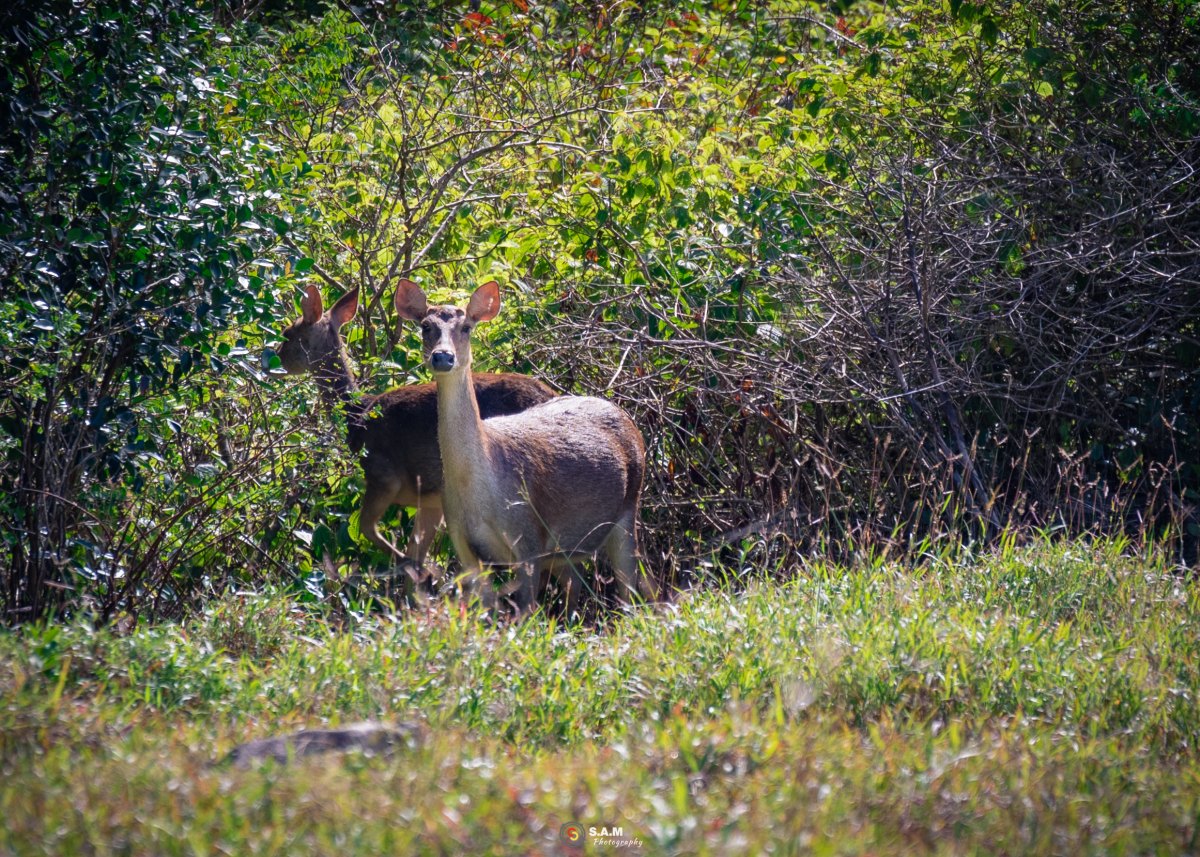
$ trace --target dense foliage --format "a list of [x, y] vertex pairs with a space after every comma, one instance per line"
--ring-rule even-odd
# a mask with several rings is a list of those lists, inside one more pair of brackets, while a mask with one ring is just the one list
[[261, 213], [262, 196], [273, 181], [258, 161], [259, 140], [218, 126], [220, 116], [238, 102], [238, 86], [215, 62], [213, 35], [204, 16], [180, 3], [44, 4], [38, 16], [16, 21], [5, 35], [0, 136], [4, 302], [0, 334], [6, 358], [2, 381], [4, 601], [13, 618], [35, 616], [73, 592], [100, 598], [107, 613], [123, 600], [157, 600], [173, 582], [151, 570], [166, 566], [175, 574], [201, 573], [216, 557], [204, 523], [237, 484], [226, 473], [239, 456], [218, 447], [229, 438], [219, 421], [233, 350], [225, 331], [272, 318], [274, 302], [252, 264], [274, 230]]
[[491, 366], [535, 372], [567, 390], [609, 395], [636, 415], [652, 453], [642, 538], [646, 563], [672, 584], [703, 576], [708, 565], [787, 567], [802, 552], [920, 551], [939, 541], [986, 541], [1034, 528], [1124, 532], [1195, 546], [1200, 468], [1200, 246], [1200, 11], [1192, 0], [1127, 0], [1111, 4], [930, 2], [690, 2], [663, 8], [626, 3], [373, 4], [368, 11], [301, 4], [217, 4], [217, 14], [174, 0], [128, 4], [47, 2], [4, 22], [0, 79], [0, 346], [0, 525], [6, 622], [82, 605], [108, 619], [122, 611], [180, 612], [209, 590], [269, 573], [324, 598], [329, 574], [384, 564], [358, 537], [355, 510], [361, 483], [335, 415], [320, 412], [308, 382], [272, 379], [271, 336], [292, 313], [296, 288], [316, 282], [331, 296], [358, 286], [363, 305], [347, 335], [367, 390], [420, 378], [415, 338], [389, 315], [392, 281], [403, 274], [448, 297], [491, 277], [505, 285], [505, 320], [479, 350]]

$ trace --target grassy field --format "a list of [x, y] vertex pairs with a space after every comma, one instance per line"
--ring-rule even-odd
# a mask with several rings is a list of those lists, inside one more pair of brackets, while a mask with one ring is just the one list
[[[674, 603], [615, 617], [604, 629], [566, 627], [543, 618], [493, 627], [446, 605], [422, 613], [362, 620], [346, 631], [279, 595], [231, 597], [188, 624], [140, 628], [124, 637], [74, 624], [45, 626], [0, 635], [0, 854], [727, 854], [1174, 854], [1199, 852], [1200, 797], [1200, 598], [1195, 587], [1152, 560], [1128, 558], [1115, 548], [1074, 544], [1031, 548], [914, 571], [882, 566], [844, 570], [811, 565], [787, 583], [760, 581], [684, 594]], [[352, 755], [242, 769], [212, 765], [239, 742], [301, 728], [376, 718], [420, 723], [420, 733], [390, 758]], [[584, 829], [584, 847], [566, 845], [559, 833], [571, 821]], [[616, 834], [623, 844], [588, 838], [588, 827]]]

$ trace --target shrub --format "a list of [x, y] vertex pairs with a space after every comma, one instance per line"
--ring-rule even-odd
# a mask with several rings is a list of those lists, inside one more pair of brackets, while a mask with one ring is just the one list
[[[4, 300], [0, 307], [0, 342], [7, 364], [0, 382], [0, 526], [5, 556], [0, 612], [7, 620], [33, 617], [68, 602], [82, 589], [98, 589], [107, 611], [143, 587], [138, 569], [161, 560], [167, 526], [145, 499], [155, 491], [146, 480], [161, 461], [177, 454], [188, 405], [206, 397], [184, 389], [197, 371], [223, 373], [239, 355], [239, 342], [222, 338], [230, 324], [269, 319], [272, 303], [253, 263], [283, 224], [264, 217], [260, 198], [273, 179], [257, 156], [259, 142], [250, 134], [230, 136], [220, 117], [239, 108], [236, 81], [214, 61], [214, 31], [206, 16], [185, 3], [159, 0], [143, 4], [101, 3], [84, 8], [47, 2], [7, 25], [0, 47], [4, 60], [0, 74], [0, 238]], [[212, 448], [175, 476], [199, 485], [232, 463]], [[199, 514], [204, 505], [194, 505], [170, 523]]]

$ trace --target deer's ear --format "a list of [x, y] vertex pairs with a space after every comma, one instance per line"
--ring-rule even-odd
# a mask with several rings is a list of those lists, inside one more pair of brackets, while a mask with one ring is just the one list
[[323, 314], [323, 304], [320, 292], [314, 285], [308, 285], [305, 294], [301, 300], [302, 320], [307, 324], [313, 324], [320, 320]]
[[358, 306], [359, 288], [355, 287], [342, 296], [330, 309], [330, 318], [335, 329], [339, 329], [355, 315]]
[[398, 314], [402, 318], [414, 321], [421, 321], [427, 313], [427, 299], [421, 288], [413, 281], [406, 279], [400, 279], [397, 284], [397, 288], [394, 298], [394, 303]]
[[499, 286], [495, 281], [491, 281], [477, 288], [471, 297], [466, 309], [466, 316], [473, 323], [487, 321], [495, 317], [500, 309], [500, 303]]

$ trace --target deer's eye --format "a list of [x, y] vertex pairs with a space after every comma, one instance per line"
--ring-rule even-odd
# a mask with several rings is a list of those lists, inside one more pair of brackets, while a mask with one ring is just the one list
[[473, 327], [469, 324], [465, 324], [460, 328], [464, 334], [469, 334]]

